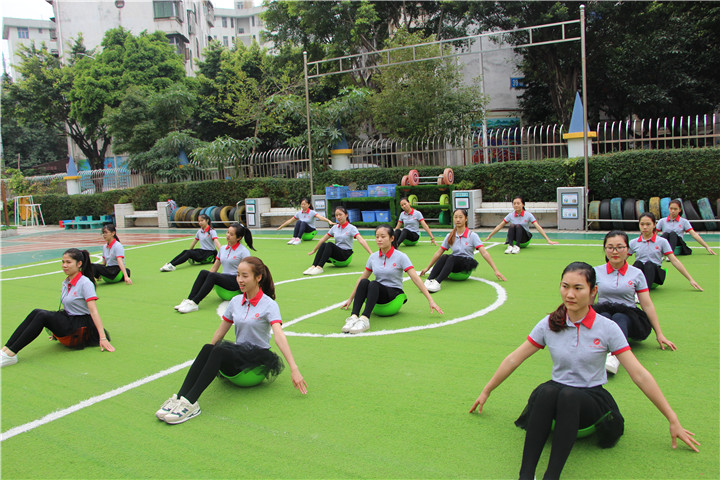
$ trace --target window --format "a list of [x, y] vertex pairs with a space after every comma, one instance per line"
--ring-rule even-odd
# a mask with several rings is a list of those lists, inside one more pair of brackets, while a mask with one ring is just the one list
[[230, 17], [230, 27], [233, 28], [234, 28], [234, 18], [232, 17]]
[[245, 32], [243, 27], [238, 27], [237, 32], [239, 34], [244, 34]]
[[222, 17], [222, 27], [225, 28], [227, 27], [227, 17]]
[[28, 39], [29, 37], [29, 29], [26, 27], [18, 27], [17, 32], [18, 30], [18, 38], [23, 39]]
[[154, 18], [176, 18], [182, 22], [182, 17], [179, 13], [179, 6], [178, 2], [174, 1], [164, 0], [153, 0]]
[[253, 15], [251, 18], [251, 26], [253, 26], [254, 28], [255, 24], [255, 18]]
[[38, 31], [39, 34], [42, 34], [43, 33], [43, 29], [41, 28], [39, 28]]
[[229, 45], [228, 36], [223, 36], [223, 44], [225, 47], [229, 47]]

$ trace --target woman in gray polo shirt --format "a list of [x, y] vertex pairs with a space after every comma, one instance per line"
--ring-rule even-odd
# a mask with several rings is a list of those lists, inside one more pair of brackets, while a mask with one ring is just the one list
[[490, 394], [528, 358], [547, 346], [552, 358], [552, 380], [542, 384], [533, 391], [524, 410], [515, 423], [526, 431], [519, 479], [532, 479], [546, 441], [554, 427], [551, 451], [544, 479], [559, 478], [580, 430], [594, 425], [599, 446], [606, 448], [613, 447], [624, 431], [624, 420], [612, 396], [601, 386], [608, 382], [604, 366], [606, 353], [611, 352], [616, 355], [635, 383], [668, 420], [673, 448], [679, 439], [696, 452], [699, 444], [688, 430], [684, 429], [652, 376], [635, 357], [618, 325], [594, 311], [591, 305], [597, 291], [594, 268], [583, 262], [575, 262], [566, 267], [561, 277], [560, 290], [563, 303], [552, 313], [541, 320], [533, 329], [525, 342], [504, 359], [469, 411], [481, 413]]

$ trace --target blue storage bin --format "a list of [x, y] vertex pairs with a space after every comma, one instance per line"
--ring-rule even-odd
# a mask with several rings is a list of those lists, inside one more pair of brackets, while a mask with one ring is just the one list
[[362, 221], [365, 222], [374, 222], [376, 221], [375, 216], [376, 211], [362, 211]]
[[390, 221], [390, 211], [388, 210], [381, 210], [373, 212], [375, 213], [375, 221], [380, 222], [389, 223]]
[[378, 184], [374, 185], [368, 185], [368, 197], [394, 197], [396, 185], [394, 184]]
[[368, 191], [366, 190], [349, 190], [347, 196], [349, 198], [357, 198], [368, 197]]
[[350, 187], [344, 186], [330, 186], [325, 188], [326, 194], [326, 199], [339, 199], [346, 198]]
[[360, 221], [362, 221], [362, 217], [361, 210], [359, 209], [349, 209], [348, 212], [348, 218], [350, 223], [354, 223]]

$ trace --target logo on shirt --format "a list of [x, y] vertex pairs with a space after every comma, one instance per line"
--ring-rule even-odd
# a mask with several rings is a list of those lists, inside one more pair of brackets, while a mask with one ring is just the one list
[[395, 267], [398, 265], [395, 263], [394, 262], [392, 266]]
[[633, 286], [633, 282], [631, 279], [629, 282], [628, 280], [628, 285], [632, 287]]
[[258, 318], [260, 316], [259, 313], [256, 313], [255, 316], [255, 318]]

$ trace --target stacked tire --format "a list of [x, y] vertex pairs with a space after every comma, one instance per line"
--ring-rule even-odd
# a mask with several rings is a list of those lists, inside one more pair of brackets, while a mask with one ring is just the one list
[[[590, 201], [588, 211], [589, 228], [593, 230], [636, 230], [637, 226], [629, 222], [622, 222], [618, 220], [633, 220], [637, 221], [642, 214], [647, 211], [653, 213], [658, 220], [669, 215], [670, 197], [651, 197], [647, 203], [641, 199], [615, 197], [617, 198]], [[718, 222], [712, 221], [720, 218], [719, 214], [720, 208], [720, 198], [715, 203], [715, 210], [709, 199], [705, 197], [698, 200], [696, 204], [687, 199], [679, 199], [683, 207], [682, 216], [691, 222], [695, 230], [714, 231], [718, 230]], [[698, 222], [698, 220], [708, 220], [705, 222]]]
[[204, 214], [210, 218], [214, 227], [228, 227], [235, 222], [242, 222], [242, 217], [245, 209], [244, 204], [240, 206], [216, 206], [202, 207], [180, 206], [172, 209], [170, 216], [170, 226], [180, 228], [199, 228], [198, 219], [199, 215]]

